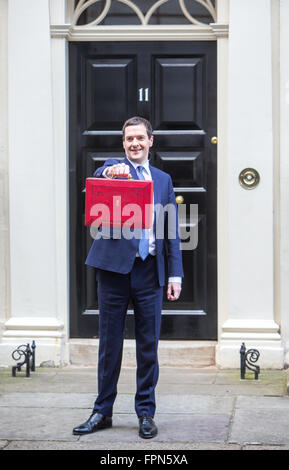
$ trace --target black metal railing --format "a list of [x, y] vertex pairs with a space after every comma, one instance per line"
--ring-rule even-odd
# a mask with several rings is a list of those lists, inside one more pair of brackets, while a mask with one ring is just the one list
[[34, 339], [30, 347], [29, 343], [18, 346], [12, 353], [12, 358], [16, 361], [20, 361], [14, 366], [12, 366], [12, 376], [16, 378], [16, 371], [20, 372], [22, 366], [26, 365], [26, 377], [30, 377], [30, 371], [35, 371], [35, 351], [36, 347]]
[[255, 380], [258, 380], [258, 377], [260, 372], [260, 368], [259, 366], [255, 364], [259, 358], [260, 354], [259, 350], [253, 349], [249, 349], [246, 353], [246, 350], [245, 343], [243, 342], [240, 349], [240, 370], [241, 380], [245, 379], [246, 367], [250, 370], [254, 372], [254, 376]]

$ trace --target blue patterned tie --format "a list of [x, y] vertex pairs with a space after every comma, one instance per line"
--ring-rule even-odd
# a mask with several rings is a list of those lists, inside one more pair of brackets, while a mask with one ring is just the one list
[[[148, 230], [144, 229], [142, 229], [142, 238], [140, 239], [139, 246], [139, 254], [143, 261], [144, 260], [145, 260], [149, 253], [149, 243]], [[137, 173], [140, 180], [145, 180], [143, 173], [143, 172], [145, 168], [141, 165], [137, 167]]]

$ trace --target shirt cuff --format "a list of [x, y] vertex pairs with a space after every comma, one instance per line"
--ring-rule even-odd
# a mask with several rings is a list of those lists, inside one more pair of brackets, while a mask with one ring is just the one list
[[108, 179], [112, 179], [110, 178], [108, 178], [110, 177], [106, 175], [107, 171], [108, 171], [109, 167], [108, 167], [104, 169], [102, 173], [102, 176]]
[[168, 282], [177, 282], [181, 284], [182, 284], [182, 278], [180, 277], [169, 277], [168, 280]]

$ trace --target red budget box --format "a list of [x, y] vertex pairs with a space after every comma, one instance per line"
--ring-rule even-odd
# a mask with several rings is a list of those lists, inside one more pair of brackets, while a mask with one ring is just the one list
[[141, 228], [151, 228], [153, 219], [153, 181], [125, 179], [113, 179], [95, 178], [91, 177], [86, 179], [85, 208], [85, 226], [96, 225]]

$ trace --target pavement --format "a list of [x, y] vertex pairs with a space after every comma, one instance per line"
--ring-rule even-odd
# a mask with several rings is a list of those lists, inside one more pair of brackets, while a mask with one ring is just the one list
[[240, 380], [240, 370], [227, 370], [211, 367], [198, 369], [186, 368], [161, 368], [159, 381], [156, 392], [157, 408], [155, 419], [159, 432], [155, 438], [148, 440], [141, 439], [138, 435], [138, 421], [134, 411], [135, 375], [135, 368], [123, 368], [120, 375], [117, 398], [115, 403], [112, 428], [84, 436], [73, 436], [72, 428], [85, 421], [90, 414], [96, 395], [97, 379], [96, 368], [67, 366], [62, 368], [38, 368], [26, 379], [24, 371], [12, 377], [10, 368], [0, 369], [0, 449], [4, 450], [145, 450], [151, 452], [155, 450], [173, 451], [186, 450], [289, 450], [289, 398], [287, 388], [287, 370], [262, 370], [258, 380], [254, 380], [253, 372], [247, 371], [245, 380]]

